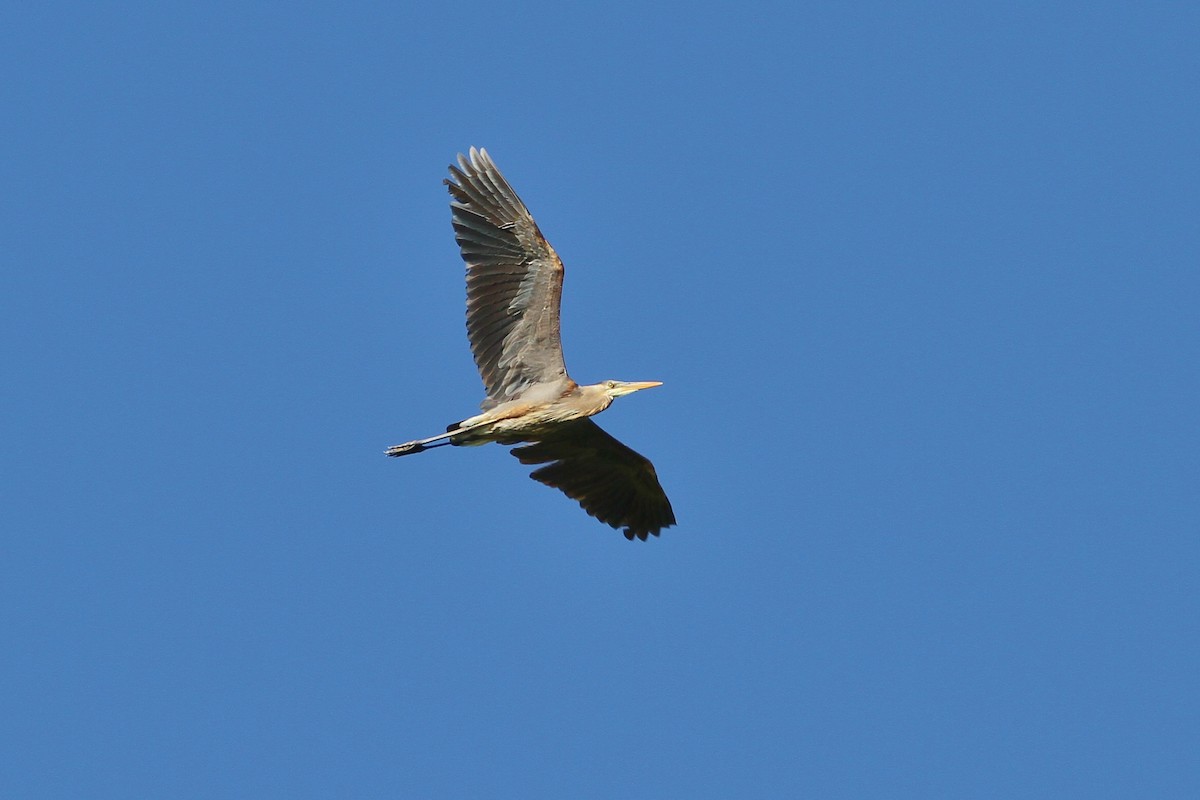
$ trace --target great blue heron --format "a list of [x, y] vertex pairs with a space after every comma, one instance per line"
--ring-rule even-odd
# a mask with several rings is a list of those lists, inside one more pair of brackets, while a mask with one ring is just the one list
[[525, 444], [511, 451], [524, 465], [545, 464], [530, 476], [576, 500], [587, 513], [614, 528], [622, 528], [627, 539], [644, 539], [675, 523], [673, 511], [650, 461], [603, 431], [588, 418], [607, 409], [616, 397], [662, 384], [656, 381], [630, 382], [611, 380], [588, 386], [577, 385], [566, 373], [560, 338], [560, 302], [564, 267], [527, 209], [485, 151], [471, 148], [469, 157], [458, 155], [458, 167], [449, 167], [454, 180], [444, 180], [451, 194], [452, 222], [467, 272], [467, 330], [472, 351], [487, 392], [480, 414], [450, 425], [446, 433], [388, 448], [387, 456], [402, 456], [445, 445]]

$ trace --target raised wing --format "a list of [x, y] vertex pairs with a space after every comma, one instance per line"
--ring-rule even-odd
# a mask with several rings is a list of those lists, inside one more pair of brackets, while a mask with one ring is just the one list
[[547, 464], [533, 472], [530, 477], [544, 484], [556, 488], [577, 501], [588, 514], [615, 528], [622, 528], [627, 539], [645, 539], [676, 523], [673, 511], [650, 461], [618, 441], [589, 419], [582, 419], [564, 425], [549, 437], [512, 449], [512, 454], [526, 465]]
[[519, 397], [527, 386], [566, 379], [560, 336], [559, 316], [563, 271], [562, 262], [540, 232], [532, 216], [484, 150], [471, 148], [469, 158], [460, 154], [457, 167], [449, 167], [454, 180], [445, 181], [451, 195], [452, 220], [458, 244], [467, 267], [467, 327], [471, 348], [488, 395], [484, 408]]

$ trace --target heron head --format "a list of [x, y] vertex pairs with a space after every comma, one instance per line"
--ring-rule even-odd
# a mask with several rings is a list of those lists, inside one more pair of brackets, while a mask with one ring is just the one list
[[633, 393], [637, 391], [662, 385], [662, 382], [656, 381], [630, 382], [615, 380], [609, 380], [600, 385], [607, 396], [614, 398]]

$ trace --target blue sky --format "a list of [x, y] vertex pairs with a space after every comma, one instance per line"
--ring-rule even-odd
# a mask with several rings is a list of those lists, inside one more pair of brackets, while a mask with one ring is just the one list
[[[1185, 4], [715, 4], [633, 7], [467, 4], [418, 9], [389, 4], [42, 4], [0, 13], [0, 272], [4, 531], [0, 572], [0, 795], [7, 797], [998, 797], [1195, 797], [1200, 789], [1200, 503], [1200, 323], [1199, 13]], [[654, 461], [680, 522], [656, 541], [629, 542], [541, 485], [502, 448], [448, 449], [391, 461], [382, 450], [473, 413], [483, 393], [465, 341], [462, 273], [441, 181], [457, 151], [487, 146], [566, 263], [563, 346], [575, 379], [664, 380], [664, 387], [616, 402], [599, 423]]]

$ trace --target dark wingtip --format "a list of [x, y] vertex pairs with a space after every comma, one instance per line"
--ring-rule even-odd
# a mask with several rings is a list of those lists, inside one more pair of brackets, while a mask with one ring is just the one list
[[661, 528], [643, 531], [636, 531], [626, 528], [622, 532], [627, 540], [632, 541], [636, 538], [642, 541], [648, 541], [649, 536], [660, 537]]

